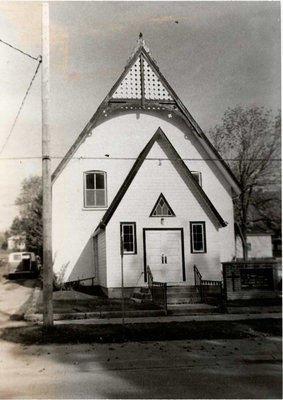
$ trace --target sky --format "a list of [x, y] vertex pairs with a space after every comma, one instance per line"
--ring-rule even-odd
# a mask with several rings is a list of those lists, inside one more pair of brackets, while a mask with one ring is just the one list
[[[52, 166], [53, 170], [75, 140], [119, 77], [137, 44], [138, 36], [141, 31], [152, 55], [166, 79], [204, 131], [220, 123], [222, 115], [228, 107], [258, 105], [276, 111], [281, 108], [280, 24], [280, 2], [255, 1], [249, 2], [225, 1], [221, 2], [173, 1], [147, 1], [143, 2], [105, 1], [72, 2], [54, 1], [50, 3], [50, 126]], [[19, 210], [13, 203], [19, 194], [22, 180], [32, 175], [41, 175], [41, 73], [38, 72], [13, 131], [0, 157], [0, 231], [8, 229]], [[0, 149], [6, 140], [37, 65], [36, 61], [0, 42]], [[41, 52], [41, 2], [5, 2], [0, 0], [0, 39], [22, 50], [36, 58]]]

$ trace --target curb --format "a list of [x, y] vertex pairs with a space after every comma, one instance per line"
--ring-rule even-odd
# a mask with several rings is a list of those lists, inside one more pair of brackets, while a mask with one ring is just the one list
[[[109, 319], [122, 318], [122, 311], [114, 311], [110, 312], [106, 311], [99, 311], [101, 312], [71, 313], [53, 313], [53, 321], [75, 320], [94, 319], [100, 320], [101, 319]], [[135, 310], [133, 311], [126, 311], [123, 315], [127, 318], [142, 318], [161, 317], [166, 316], [166, 310]], [[35, 314], [36, 308], [31, 306], [27, 313], [25, 315], [25, 320], [32, 322], [42, 322], [43, 318], [42, 314], [36, 313]], [[36, 304], [37, 297], [34, 303]]]

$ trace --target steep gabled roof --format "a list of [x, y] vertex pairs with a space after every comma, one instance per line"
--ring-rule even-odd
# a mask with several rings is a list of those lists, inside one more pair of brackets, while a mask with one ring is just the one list
[[122, 74], [103, 101], [93, 116], [64, 157], [55, 170], [52, 176], [53, 182], [63, 169], [83, 141], [94, 127], [112, 112], [116, 110], [160, 110], [168, 110], [182, 118], [190, 128], [201, 145], [206, 151], [209, 157], [214, 160], [237, 194], [240, 194], [241, 190], [239, 183], [230, 169], [212, 145], [184, 105], [161, 73], [144, 42], [141, 35], [137, 47], [127, 64]]
[[204, 202], [206, 206], [215, 217], [221, 227], [225, 227], [227, 225], [211, 202], [202, 188], [196, 181], [194, 177], [169, 140], [160, 127], [159, 127], [151, 139], [147, 144], [138, 157], [126, 178], [113, 200], [96, 229], [94, 235], [101, 229], [104, 229], [110, 220], [120, 203], [147, 156], [154, 143], [158, 141], [164, 143], [164, 147], [171, 152], [173, 161], [180, 168], [184, 175], [186, 180], [193, 186]]

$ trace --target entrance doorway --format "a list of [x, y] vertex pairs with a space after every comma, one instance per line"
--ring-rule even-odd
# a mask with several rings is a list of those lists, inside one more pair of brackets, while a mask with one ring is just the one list
[[179, 228], [177, 229], [144, 229], [145, 267], [149, 266], [155, 281], [171, 283], [177, 283], [185, 280], [184, 258], [183, 241], [183, 230]]

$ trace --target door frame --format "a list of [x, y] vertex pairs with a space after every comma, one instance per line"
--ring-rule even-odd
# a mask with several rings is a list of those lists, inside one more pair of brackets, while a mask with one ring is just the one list
[[143, 242], [144, 262], [144, 282], [147, 282], [147, 272], [146, 251], [146, 232], [149, 231], [180, 231], [181, 235], [181, 257], [182, 267], [181, 265], [182, 271], [183, 280], [185, 283], [186, 279], [185, 264], [184, 242], [184, 232], [183, 228], [143, 228]]

